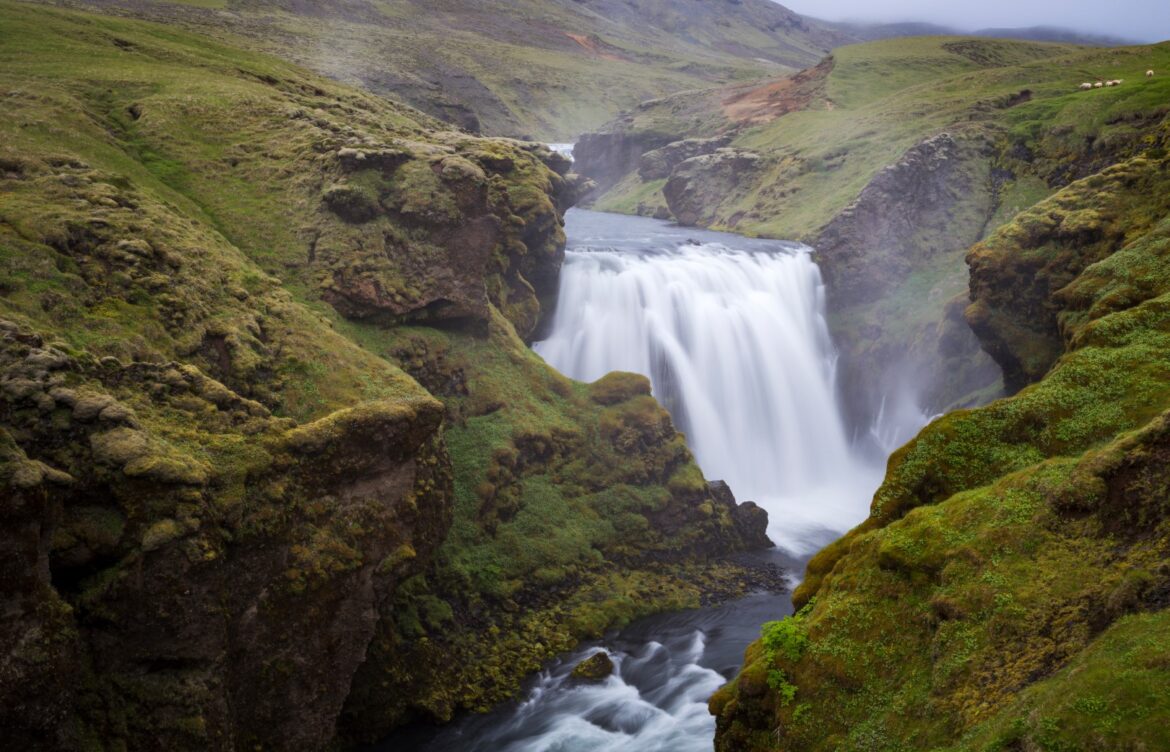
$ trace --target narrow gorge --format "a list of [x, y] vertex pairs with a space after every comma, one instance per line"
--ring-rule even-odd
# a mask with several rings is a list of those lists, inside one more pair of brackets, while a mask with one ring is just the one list
[[[768, 514], [768, 534], [776, 548], [751, 555], [759, 564], [783, 567], [792, 578], [810, 555], [866, 517], [868, 500], [881, 480], [883, 457], [874, 457], [872, 442], [850, 440], [834, 384], [836, 356], [826, 325], [824, 287], [809, 247], [680, 227], [656, 220], [572, 209], [566, 216], [567, 251], [555, 312], [546, 338], [535, 343], [534, 350], [565, 375], [589, 382], [619, 370], [648, 376], [655, 397], [665, 405], [686, 437], [706, 478], [720, 478], [729, 494], [758, 503]], [[429, 739], [400, 739], [379, 749], [460, 750], [701, 750], [710, 748], [715, 726], [705, 699], [735, 673], [742, 652], [757, 635], [758, 625], [790, 610], [781, 595], [763, 592], [717, 607], [646, 619], [547, 666], [519, 706], [498, 709], [485, 719], [467, 719]], [[600, 649], [614, 656], [614, 672], [599, 683], [582, 682], [572, 671], [575, 665]], [[873, 432], [912, 435], [926, 419], [913, 416], [899, 425], [888, 419]]]
[[1144, 752], [1170, 749], [1170, 152], [1170, 41], [1162, 8], [1108, 14], [1151, 44], [1043, 27], [958, 34], [925, 23], [839, 23], [804, 16], [768, 0], [0, 0], [0, 748], [57, 752], [360, 750], [398, 752]]

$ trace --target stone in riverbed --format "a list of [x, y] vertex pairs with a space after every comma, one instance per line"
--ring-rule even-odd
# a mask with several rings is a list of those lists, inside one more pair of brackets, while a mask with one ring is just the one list
[[575, 679], [591, 682], [598, 682], [610, 676], [614, 670], [614, 665], [612, 660], [606, 652], [600, 651], [582, 661], [573, 669], [571, 676]]

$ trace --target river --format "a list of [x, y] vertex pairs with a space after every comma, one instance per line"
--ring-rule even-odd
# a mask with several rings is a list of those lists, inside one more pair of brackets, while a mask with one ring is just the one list
[[[840, 411], [835, 381], [836, 356], [825, 320], [824, 286], [809, 249], [798, 244], [677, 227], [666, 222], [574, 209], [566, 217], [568, 244], [556, 309], [546, 338], [533, 348], [553, 366], [575, 379], [591, 381], [615, 369], [648, 375], [654, 391], [685, 435], [706, 477], [726, 481], [739, 500], [753, 499], [769, 512], [768, 534], [778, 547], [762, 555], [798, 576], [810, 555], [866, 517], [870, 499], [882, 477], [884, 462], [851, 443]], [[711, 749], [715, 722], [707, 713], [706, 698], [738, 670], [745, 647], [759, 635], [760, 624], [791, 612], [788, 596], [761, 593], [718, 607], [649, 617], [554, 661], [525, 687], [523, 699], [484, 716], [468, 717], [444, 729], [398, 737], [383, 750], [427, 752], [703, 752]], [[601, 648], [614, 657], [615, 673], [599, 684], [583, 684], [569, 679], [571, 668]], [[926, 416], [904, 411], [893, 422], [874, 427], [870, 435], [888, 437], [887, 451], [923, 425]]]

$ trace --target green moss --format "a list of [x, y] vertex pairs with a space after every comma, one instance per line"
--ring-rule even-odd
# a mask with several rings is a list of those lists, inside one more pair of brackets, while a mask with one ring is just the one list
[[151, 551], [163, 546], [179, 537], [183, 532], [178, 523], [172, 519], [164, 519], [153, 524], [144, 534], [142, 540], [142, 547], [144, 551]]
[[602, 405], [612, 405], [626, 401], [635, 397], [649, 395], [651, 389], [649, 380], [642, 376], [637, 374], [622, 372], [611, 372], [589, 386], [590, 399]]
[[[808, 640], [798, 661], [785, 661], [766, 692], [754, 690], [755, 672], [713, 698], [712, 709], [719, 714], [719, 749], [790, 749], [1125, 749], [1162, 733], [1154, 719], [1167, 711], [1166, 684], [1136, 662], [1132, 644], [1158, 651], [1159, 595], [1170, 573], [1164, 566], [1167, 529], [1166, 429], [1168, 348], [1163, 321], [1170, 281], [1165, 272], [1166, 229], [1162, 190], [1128, 190], [1162, 180], [1164, 166], [1136, 158], [1067, 188], [1005, 227], [983, 247], [997, 249], [1002, 266], [985, 266], [983, 284], [1023, 306], [1042, 300], [1013, 265], [1032, 255], [1069, 274], [1062, 292], [1047, 300], [1061, 324], [1061, 352], [1043, 378], [1008, 399], [941, 417], [892, 457], [868, 521], [816, 556], [794, 598], [802, 605], [816, 594], [802, 625]], [[1130, 232], [1102, 257], [1092, 226], [1101, 207], [1120, 207]], [[1072, 233], [1058, 241], [1042, 240], [1063, 228]], [[1131, 694], [1131, 682], [1147, 694]]]
[[572, 670], [571, 675], [574, 679], [593, 682], [600, 681], [611, 675], [614, 669], [614, 665], [608, 654], [603, 651], [597, 653], [582, 661]]

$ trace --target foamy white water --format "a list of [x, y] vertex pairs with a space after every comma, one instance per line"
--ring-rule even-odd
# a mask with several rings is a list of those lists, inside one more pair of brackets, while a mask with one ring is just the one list
[[[587, 645], [557, 660], [532, 680], [522, 702], [506, 705], [485, 716], [471, 716], [419, 741], [400, 737], [375, 749], [379, 752], [710, 752], [716, 723], [707, 710], [707, 700], [739, 667], [745, 646], [758, 635], [760, 622], [780, 617], [791, 609], [786, 596], [760, 593], [717, 608], [664, 614], [639, 621], [600, 644]], [[571, 677], [572, 667], [601, 648], [607, 650], [616, 668], [611, 676], [597, 683], [580, 682]]]
[[834, 378], [835, 354], [824, 317], [824, 283], [807, 247], [678, 228], [649, 220], [575, 211], [569, 216], [571, 245], [562, 274], [558, 305], [548, 338], [533, 347], [554, 367], [575, 379], [591, 381], [617, 369], [649, 376], [656, 396], [667, 406], [708, 478], [725, 480], [739, 500], [752, 499], [769, 511], [769, 536], [793, 555], [807, 554], [864, 519], [883, 468], [851, 450], [836, 397]]
[[573, 149], [575, 145], [574, 143], [550, 143], [546, 145], [554, 151], [572, 160], [573, 158]]
[[[870, 451], [855, 451], [847, 438], [834, 385], [835, 354], [825, 321], [823, 284], [817, 267], [804, 246], [675, 227], [660, 221], [574, 210], [567, 217], [568, 250], [550, 334], [534, 348], [565, 375], [590, 382], [613, 370], [635, 371], [651, 378], [655, 395], [669, 408], [708, 478], [725, 480], [739, 499], [759, 502], [769, 512], [769, 535], [790, 557], [774, 554], [794, 573], [810, 554], [865, 518], [873, 491], [881, 480], [883, 464], [873, 460], [873, 447], [890, 451], [925, 422], [911, 395], [898, 395], [884, 406], [864, 441]], [[598, 648], [591, 645], [552, 663], [534, 682], [522, 703], [463, 721], [415, 744], [399, 740], [380, 750], [430, 752], [710, 752], [716, 726], [705, 701], [739, 667], [745, 646], [758, 636], [760, 624], [791, 612], [787, 596], [759, 593], [717, 608], [651, 617], [602, 642], [615, 661], [615, 674], [597, 685], [572, 681], [571, 668]]]

